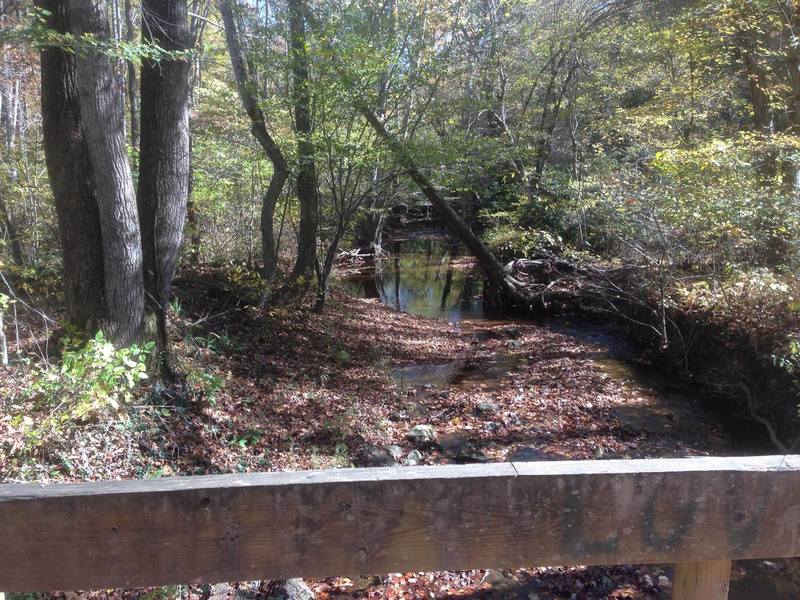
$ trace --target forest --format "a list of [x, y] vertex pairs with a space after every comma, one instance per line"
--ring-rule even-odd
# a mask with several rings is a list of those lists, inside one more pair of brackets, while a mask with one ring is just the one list
[[[0, 0], [0, 483], [54, 483], [276, 471], [528, 461], [800, 454], [800, 3], [788, 0]], [[674, 580], [670, 567], [631, 565], [340, 576], [330, 579], [186, 584], [156, 588], [13, 594], [8, 598], [393, 598], [670, 599]], [[731, 600], [800, 598], [800, 561], [735, 561]]]

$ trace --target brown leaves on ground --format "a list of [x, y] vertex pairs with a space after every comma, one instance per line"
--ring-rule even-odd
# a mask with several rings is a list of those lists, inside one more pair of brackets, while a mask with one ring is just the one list
[[[634, 383], [634, 373], [621, 372], [595, 346], [549, 327], [523, 322], [463, 322], [458, 325], [399, 313], [375, 301], [358, 299], [333, 291], [324, 316], [276, 306], [264, 314], [258, 307], [258, 289], [233, 283], [224, 272], [208, 270], [179, 278], [176, 291], [183, 310], [173, 323], [178, 365], [187, 382], [131, 409], [129, 421], [76, 428], [59, 448], [49, 447], [22, 475], [6, 466], [2, 477], [68, 480], [128, 478], [231, 472], [314, 469], [362, 465], [388, 445], [399, 446], [399, 459], [418, 449], [422, 463], [693, 455], [726, 450], [726, 440], [691, 402], [677, 397], [668, 402], [648, 386]], [[460, 597], [587, 598], [668, 598], [668, 581], [658, 569], [606, 568], [543, 569], [496, 574], [483, 572], [388, 575], [376, 581], [333, 579], [313, 584], [320, 597], [364, 596], [394, 598]], [[410, 429], [419, 423], [434, 426], [439, 444], [417, 446], [406, 438]], [[190, 588], [191, 595], [203, 596], [202, 588]]]

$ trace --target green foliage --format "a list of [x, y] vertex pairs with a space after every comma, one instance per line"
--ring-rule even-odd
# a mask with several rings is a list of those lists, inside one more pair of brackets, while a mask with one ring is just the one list
[[65, 335], [61, 340], [62, 350], [61, 363], [57, 365], [41, 365], [34, 368], [32, 383], [27, 392], [27, 403], [20, 407], [20, 411], [14, 419], [16, 425], [22, 425], [29, 442], [34, 447], [46, 440], [48, 436], [57, 435], [66, 428], [86, 423], [107, 416], [122, 416], [141, 384], [147, 379], [147, 364], [154, 347], [154, 342], [119, 349], [106, 340], [102, 332], [98, 332], [93, 338], [85, 342], [72, 335]]
[[505, 259], [510, 259], [516, 257], [528, 257], [532, 256], [542, 249], [555, 250], [562, 248], [561, 239], [548, 231], [517, 227], [510, 225], [500, 225], [492, 228], [485, 236], [485, 240], [492, 250]]
[[7, 295], [0, 292], [0, 316], [6, 313], [11, 306], [14, 301]]
[[187, 382], [193, 389], [195, 393], [203, 396], [212, 405], [216, 404], [217, 394], [225, 387], [226, 378], [204, 369], [196, 368], [188, 370], [186, 374]]
[[56, 47], [75, 54], [85, 54], [91, 52], [100, 52], [113, 59], [122, 60], [190, 60], [192, 51], [170, 51], [145, 41], [133, 42], [108, 38], [101, 38], [88, 33], [78, 36], [71, 33], [60, 33], [49, 27], [47, 22], [52, 13], [44, 8], [30, 7], [25, 19], [20, 25], [0, 31], [0, 43], [30, 43], [40, 49]]
[[800, 373], [800, 340], [796, 339], [790, 339], [785, 355], [773, 355], [773, 360], [776, 365], [784, 370], [791, 375], [795, 375]]

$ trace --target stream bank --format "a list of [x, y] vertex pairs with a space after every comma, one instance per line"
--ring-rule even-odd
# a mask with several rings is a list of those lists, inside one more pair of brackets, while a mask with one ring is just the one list
[[609, 378], [618, 381], [650, 398], [643, 413], [637, 416], [629, 410], [623, 417], [630, 426], [662, 430], [658, 415], [675, 413], [659, 405], [670, 405], [686, 416], [672, 427], [688, 441], [698, 438], [698, 431], [718, 430], [728, 439], [723, 446], [715, 446], [716, 451], [731, 454], [770, 454], [776, 452], [765, 431], [745, 415], [732, 410], [721, 401], [720, 392], [682, 377], [663, 362], [652, 363], [647, 343], [627, 326], [612, 318], [602, 322], [594, 315], [569, 314], [544, 317], [486, 312], [481, 298], [482, 282], [473, 262], [464, 255], [461, 247], [435, 230], [413, 231], [409, 237], [394, 239], [388, 244], [389, 254], [354, 271], [348, 271], [342, 285], [350, 294], [378, 300], [385, 305], [412, 315], [446, 320], [456, 331], [473, 336], [475, 344], [482, 344], [491, 337], [507, 336], [506, 347], [478, 363], [463, 357], [436, 364], [411, 365], [394, 373], [399, 382], [419, 388], [454, 386], [466, 391], [476, 385], [495, 390], [502, 388], [502, 375], [532, 359], [514, 351], [524, 345], [518, 338], [522, 331], [538, 330], [564, 336], [587, 347], [585, 357]]
[[[674, 375], [640, 359], [637, 343], [626, 338], [626, 329], [573, 317], [538, 319], [484, 313], [480, 296], [481, 282], [457, 245], [431, 232], [389, 244], [390, 253], [362, 270], [349, 270], [342, 284], [348, 292], [417, 317], [448, 323], [451, 336], [471, 338], [468, 351], [436, 361], [417, 361], [393, 369], [393, 379], [412, 401], [411, 416], [420, 423], [433, 424], [439, 449], [431, 451], [428, 460], [453, 462], [518, 461], [624, 457], [652, 458], [709, 454], [721, 455], [774, 454], [774, 449], [760, 426], [721, 409], [716, 397]], [[792, 561], [746, 561], [735, 563], [730, 600], [788, 600], [800, 597], [796, 564]], [[454, 400], [471, 409], [471, 416], [449, 414], [441, 399], [451, 406]], [[650, 597], [642, 589], [629, 595], [575, 595], [574, 598]], [[516, 426], [524, 419], [523, 436]]]

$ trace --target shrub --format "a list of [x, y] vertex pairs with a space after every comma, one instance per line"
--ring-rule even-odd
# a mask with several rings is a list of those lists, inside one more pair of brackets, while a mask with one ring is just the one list
[[15, 425], [22, 428], [30, 445], [35, 448], [52, 435], [57, 435], [66, 428], [94, 421], [104, 417], [118, 417], [122, 415], [142, 382], [147, 378], [147, 363], [154, 346], [154, 342], [117, 349], [106, 338], [102, 332], [98, 332], [92, 339], [84, 342], [71, 335], [62, 337], [62, 359], [59, 365], [44, 364], [34, 368], [32, 383], [26, 393], [27, 400], [14, 420]]

